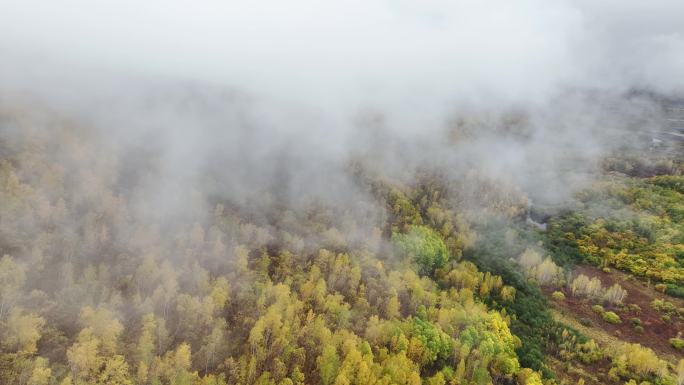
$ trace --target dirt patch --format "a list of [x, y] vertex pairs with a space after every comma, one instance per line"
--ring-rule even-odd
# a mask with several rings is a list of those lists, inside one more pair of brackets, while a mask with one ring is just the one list
[[[684, 354], [673, 348], [669, 343], [669, 339], [684, 334], [684, 321], [674, 314], [668, 323], [661, 318], [665, 314], [652, 308], [650, 304], [656, 298], [666, 300], [673, 303], [677, 308], [684, 307], [684, 301], [659, 293], [645, 282], [640, 281], [629, 275], [615, 270], [608, 274], [592, 266], [581, 265], [576, 267], [573, 276], [583, 274], [591, 278], [596, 276], [601, 280], [604, 287], [608, 287], [618, 282], [628, 293], [625, 304], [637, 304], [642, 311], [629, 310], [627, 306], [616, 307], [606, 306], [606, 311], [613, 311], [619, 315], [622, 320], [621, 324], [612, 324], [603, 320], [600, 314], [595, 313], [591, 308], [596, 303], [584, 298], [573, 296], [569, 288], [563, 288], [566, 299], [562, 301], [550, 301], [562, 314], [572, 315], [579, 322], [583, 320], [590, 320], [592, 328], [598, 328], [623, 341], [640, 344], [652, 349], [663, 356], [668, 356], [669, 360], [684, 358]], [[639, 333], [629, 319], [636, 318], [641, 320], [644, 331]], [[558, 289], [548, 287], [543, 289], [547, 295]]]

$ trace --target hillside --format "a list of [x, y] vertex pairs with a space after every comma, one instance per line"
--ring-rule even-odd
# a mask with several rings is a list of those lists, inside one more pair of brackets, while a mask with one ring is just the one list
[[[159, 165], [164, 154], [123, 145], [72, 117], [34, 109], [5, 108], [1, 118], [0, 208], [0, 378], [4, 384], [100, 384], [507, 384], [632, 383], [679, 384], [684, 374], [683, 303], [681, 270], [684, 196], [681, 159], [652, 149], [659, 176], [628, 175], [614, 171], [614, 164], [629, 164], [629, 157], [609, 158], [596, 180], [558, 204], [566, 208], [541, 215], [546, 225], [531, 223], [529, 199], [524, 192], [482, 174], [450, 174], [440, 167], [420, 167], [406, 174], [379, 167], [374, 154], [360, 154], [339, 168], [349, 195], [292, 196], [292, 191], [304, 191], [277, 177], [283, 168], [275, 167], [272, 181], [240, 173], [239, 162], [225, 181], [225, 169], [208, 165], [197, 178], [170, 180]], [[503, 132], [515, 139], [521, 132], [504, 117]], [[233, 176], [253, 190], [236, 194]], [[462, 146], [462, 137], [449, 146]]]

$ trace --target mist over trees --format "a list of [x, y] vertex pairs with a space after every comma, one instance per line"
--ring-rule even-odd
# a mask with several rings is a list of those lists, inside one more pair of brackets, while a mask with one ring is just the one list
[[175, 2], [83, 2], [43, 4], [27, 0], [0, 3], [0, 383], [27, 385], [421, 385], [682, 384], [684, 376], [684, 141], [683, 4], [674, 1], [603, 3], [580, 1], [502, 0], [410, 3], [389, 1], [314, 2], [306, 1], [206, 2], [192, 7]]

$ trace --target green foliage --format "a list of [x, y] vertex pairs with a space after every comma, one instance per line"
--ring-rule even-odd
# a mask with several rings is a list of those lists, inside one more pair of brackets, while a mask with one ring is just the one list
[[622, 322], [620, 317], [616, 313], [611, 311], [608, 311], [601, 314], [603, 320], [612, 324], [618, 324]]
[[[263, 219], [231, 211], [228, 205], [217, 204], [213, 219], [206, 222], [190, 221], [170, 237], [129, 217], [120, 201], [106, 194], [102, 203], [92, 196], [94, 207], [86, 205], [73, 211], [67, 201], [55, 203], [54, 213], [33, 213], [34, 206], [51, 212], [54, 207], [29, 193], [22, 195], [37, 201], [25, 206], [29, 214], [47, 221], [41, 242], [25, 237], [32, 260], [42, 268], [24, 272], [24, 266], [8, 255], [0, 261], [2, 355], [0, 359], [0, 380], [12, 383], [85, 385], [89, 384], [262, 385], [349, 384], [489, 383], [502, 380], [511, 382], [522, 369], [518, 353], [541, 369], [545, 352], [538, 348], [546, 337], [524, 324], [542, 307], [540, 293], [534, 290], [531, 298], [490, 271], [480, 271], [473, 262], [447, 263], [473, 247], [474, 233], [461, 215], [441, 201], [439, 185], [427, 183], [412, 189], [369, 182], [377, 196], [383, 198], [390, 214], [387, 222], [367, 233], [357, 231], [367, 225], [346, 214], [314, 208], [304, 213], [273, 211], [278, 221], [265, 224]], [[52, 232], [62, 230], [51, 218], [75, 221], [89, 211], [86, 230], [70, 232], [78, 242], [66, 248]], [[19, 355], [42, 354], [40, 338], [55, 361], [23, 360]], [[383, 244], [389, 234], [395, 246], [411, 263], [398, 262]], [[533, 344], [523, 346], [512, 327], [536, 336]], [[63, 277], [44, 281], [58, 287], [50, 292], [42, 292], [43, 278]], [[54, 257], [44, 255], [42, 248], [59, 251]], [[529, 285], [523, 277], [517, 277], [520, 288]], [[535, 372], [529, 371], [530, 379], [540, 378]], [[331, 222], [337, 214], [346, 220]], [[515, 321], [507, 314], [519, 314]]]
[[400, 191], [396, 189], [390, 189], [387, 195], [387, 204], [390, 210], [394, 215], [394, 221], [397, 227], [403, 228], [414, 225], [417, 226], [422, 225], [423, 221], [419, 212], [411, 201]]
[[30, 354], [36, 352], [37, 348], [37, 343], [41, 336], [42, 330], [45, 324], [45, 320], [34, 314], [25, 314], [21, 308], [13, 308], [5, 322], [0, 321], [2, 341], [2, 347], [13, 352], [26, 353]]
[[[502, 277], [504, 283], [516, 289], [515, 301], [504, 305], [493, 303], [511, 315], [511, 332], [526, 342], [514, 349], [521, 365], [538, 371], [542, 371], [545, 377], [550, 378], [554, 376], [545, 363], [546, 351], [562, 332], [562, 328], [554, 321], [549, 312], [549, 307], [544, 296], [537, 286], [527, 279], [516, 263], [512, 262], [507, 256], [512, 255], [519, 255], [527, 248], [525, 243], [518, 245], [516, 250], [511, 250], [511, 245], [505, 241], [505, 233], [509, 228], [507, 223], [490, 222], [479, 232], [484, 235], [479, 238], [472, 252], [465, 256], [481, 270], [488, 271]], [[533, 235], [524, 233], [521, 235], [533, 237]]]
[[445, 362], [452, 354], [454, 343], [451, 337], [442, 331], [439, 327], [428, 321], [418, 318], [414, 318], [411, 322], [410, 334], [418, 338], [421, 342], [426, 354], [427, 361], [430, 365], [437, 361], [441, 361]]
[[556, 301], [564, 301], [565, 299], [565, 294], [562, 292], [558, 291], [554, 291], [551, 295], [552, 298]]
[[667, 285], [660, 283], [655, 285], [654, 284], [654, 288], [658, 291], [662, 293], [665, 293], [667, 289]]
[[526, 370], [522, 370], [518, 376], [517, 381], [518, 384], [527, 385], [541, 385], [543, 384], [542, 380], [537, 373], [536, 373], [528, 369]]
[[551, 218], [547, 226], [547, 230], [544, 240], [546, 248], [551, 252], [557, 262], [559, 262], [563, 265], [572, 265], [583, 261], [588, 258], [580, 252], [576, 239], [576, 235], [589, 224], [587, 218], [583, 215], [577, 212], [573, 212], [557, 217]]
[[[554, 321], [539, 285], [565, 285], [565, 266], [588, 261], [607, 271], [615, 267], [659, 282], [669, 294], [681, 291], [684, 257], [680, 179], [660, 178], [599, 186], [580, 195], [578, 210], [552, 218], [545, 233], [523, 223], [528, 197], [472, 175], [466, 183], [422, 170], [407, 184], [359, 163], [350, 165], [353, 188], [363, 192], [341, 205], [304, 199], [297, 205], [289, 204], [289, 188], [276, 179], [266, 191], [251, 191], [240, 200], [223, 193], [210, 174], [192, 178], [193, 192], [179, 197], [185, 213], [168, 222], [164, 212], [149, 214], [164, 205], [140, 205], [156, 178], [144, 178], [163, 161], [148, 153], [150, 169], [134, 169], [139, 164], [93, 147], [88, 135], [59, 125], [54, 129], [65, 141], [49, 142], [38, 132], [19, 129], [0, 159], [0, 252], [13, 254], [0, 258], [0, 383], [35, 385], [245, 385], [364, 385], [529, 384], [556, 383], [550, 363], [601, 365], [611, 361], [613, 375], [620, 380], [637, 379], [665, 385], [669, 377], [655, 353], [634, 345], [615, 352]], [[616, 285], [606, 290], [598, 279], [578, 278], [573, 293], [620, 306], [625, 290]], [[486, 197], [486, 210], [473, 213], [472, 198]], [[664, 302], [656, 304], [668, 316], [683, 313]], [[618, 315], [599, 309], [608, 322]], [[557, 301], [565, 300], [560, 290], [550, 297]]]
[[653, 351], [638, 344], [633, 344], [625, 343], [613, 347], [611, 353], [612, 368], [609, 373], [616, 379], [633, 379], [637, 381], [649, 381], [658, 383], [667, 384], [672, 380], [669, 374], [667, 362], [660, 359]]
[[326, 345], [323, 349], [321, 356], [317, 360], [318, 370], [320, 374], [321, 381], [323, 385], [328, 385], [332, 384], [337, 376], [338, 371], [340, 367], [340, 360], [335, 347], [331, 345]]
[[431, 229], [425, 226], [411, 226], [408, 234], [396, 233], [392, 233], [392, 241], [399, 251], [404, 255], [412, 259], [417, 264], [420, 273], [426, 275], [431, 274], [437, 269], [445, 266], [449, 258], [446, 246], [440, 236]]
[[[545, 236], [519, 222], [527, 198], [490, 187], [482, 195], [493, 194], [492, 216], [474, 217], [461, 203], [462, 186], [447, 178], [420, 173], [414, 184], [402, 184], [354, 165], [354, 180], [369, 199], [339, 206], [318, 202], [292, 207], [279, 191], [255, 191], [242, 202], [193, 194], [187, 197], [187, 215], [165, 224], [140, 215], [140, 172], [120, 169], [128, 161], [89, 150], [82, 135], [72, 135], [66, 152], [55, 158], [52, 151], [43, 151], [40, 134], [10, 149], [16, 159], [0, 161], [0, 206], [2, 250], [13, 254], [0, 259], [0, 320], [1, 324], [0, 382], [40, 385], [64, 384], [215, 385], [260, 384], [264, 385], [461, 384], [541, 384], [542, 376], [550, 382], [554, 375], [547, 363], [547, 355], [557, 355], [561, 345], [581, 362], [597, 363], [602, 349], [554, 321], [547, 300], [531, 277], [542, 283], [561, 283], [564, 254], [573, 245], [566, 238], [553, 245], [561, 251], [557, 261], [554, 254], [525, 272], [513, 259], [530, 249], [541, 249]], [[197, 178], [197, 191], [216, 181]]]
[[675, 313], [677, 310], [676, 306], [671, 302], [661, 299], [655, 298], [650, 304], [651, 307], [656, 310], [662, 312], [666, 313], [671, 314]]
[[666, 286], [665, 293], [671, 296], [679, 298], [684, 298], [684, 287], [674, 284], [666, 284]]
[[661, 176], [656, 176], [650, 179], [649, 182], [654, 185], [669, 189], [676, 191], [681, 194], [684, 194], [684, 176], [666, 175], [659, 175]]
[[594, 188], [582, 192], [579, 196], [583, 206], [580, 210], [558, 216], [550, 221], [545, 243], [558, 260], [569, 263], [588, 262], [602, 267], [613, 266], [631, 273], [636, 276], [660, 281], [656, 288], [676, 295], [682, 295], [679, 285], [684, 284], [684, 195], [681, 190], [681, 176], [663, 176], [644, 181], [620, 179], [597, 184]]
[[596, 362], [600, 360], [604, 357], [604, 352], [597, 343], [593, 340], [589, 340], [584, 343], [579, 343], [576, 348], [578, 352], [578, 357], [581, 362], [588, 364]]
[[677, 350], [682, 351], [684, 351], [684, 339], [680, 338], [671, 338], [669, 341], [671, 346]]
[[123, 357], [118, 354], [110, 359], [106, 360], [104, 367], [98, 378], [98, 383], [113, 385], [132, 385], [133, 383], [130, 378], [128, 366]]

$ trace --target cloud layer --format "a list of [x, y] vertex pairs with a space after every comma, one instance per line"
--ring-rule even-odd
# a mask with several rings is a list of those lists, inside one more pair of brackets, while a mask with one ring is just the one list
[[[124, 159], [134, 152], [153, 153], [159, 164], [147, 178], [140, 205], [161, 213], [178, 211], [201, 178], [214, 177], [213, 188], [201, 181], [207, 195], [220, 192], [241, 200], [260, 190], [281, 190], [293, 201], [312, 194], [338, 203], [353, 188], [343, 174], [350, 156], [366, 157], [393, 177], [424, 167], [438, 167], [460, 177], [475, 169], [491, 179], [509, 182], [549, 199], [566, 197], [603, 154], [614, 149], [615, 132], [657, 113], [652, 105], [640, 100], [624, 100], [621, 95], [632, 88], [673, 94], [684, 88], [684, 3], [678, 1], [561, 1], [527, 0], [398, 1], [358, 0], [324, 2], [309, 0], [201, 1], [67, 1], [8, 0], [0, 3], [0, 102], [16, 103], [17, 95], [28, 95], [74, 119], [98, 128], [109, 149]], [[471, 133], [453, 147], [455, 128]], [[523, 135], [506, 134], [519, 129]]]
[[678, 1], [562, 1], [522, 0], [452, 1], [430, 0], [426, 2], [361, 0], [319, 2], [311, 0], [277, 1], [273, 0], [239, 1], [93, 1], [73, 0], [46, 3], [34, 0], [11, 0], [0, 3], [0, 48], [8, 55], [19, 52], [41, 58], [73, 61], [90, 67], [186, 78], [238, 87], [258, 94], [336, 110], [368, 104], [399, 106], [409, 104], [438, 107], [458, 100], [540, 101], [563, 87], [605, 87], [622, 89], [637, 86], [670, 91], [684, 86], [684, 4]]

